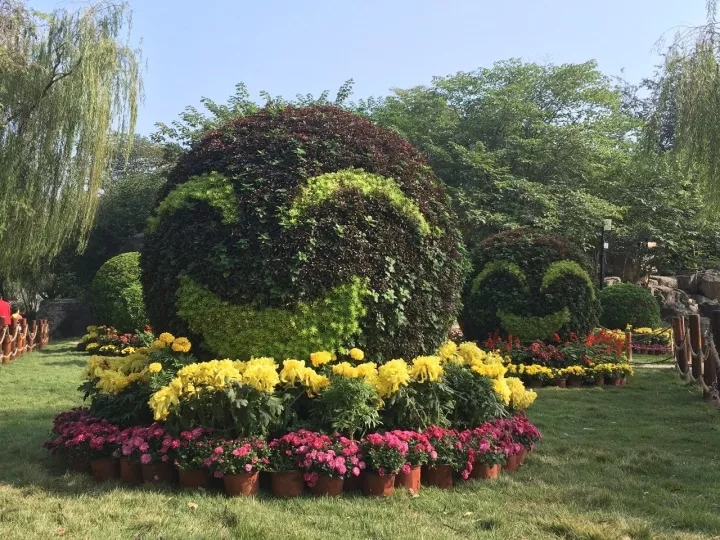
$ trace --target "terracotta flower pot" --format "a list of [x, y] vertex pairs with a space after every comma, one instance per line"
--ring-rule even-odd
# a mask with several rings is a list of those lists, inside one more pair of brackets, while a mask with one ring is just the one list
[[199, 488], [207, 490], [209, 487], [209, 476], [207, 471], [202, 469], [196, 470], [178, 470], [179, 480], [179, 484], [181, 488], [188, 488], [197, 489]]
[[421, 467], [418, 466], [411, 469], [409, 473], [400, 472], [395, 475], [395, 487], [402, 487], [407, 489], [413, 493], [419, 492], [421, 485]]
[[168, 462], [156, 462], [158, 463], [142, 464], [142, 478], [145, 483], [172, 483], [173, 479], [173, 470], [171, 464]]
[[343, 490], [345, 492], [354, 492], [361, 491], [363, 486], [363, 479], [364, 473], [359, 474], [361, 475], [355, 476], [352, 475], [344, 479]]
[[569, 375], [567, 378], [567, 384], [566, 382], [567, 387], [572, 388], [580, 388], [582, 385], [582, 379], [580, 376], [574, 375]]
[[621, 386], [623, 385], [622, 380], [621, 378], [613, 377], [605, 377], [605, 384], [609, 386]]
[[391, 495], [394, 491], [395, 479], [396, 474], [382, 476], [371, 472], [366, 472], [363, 476], [363, 480], [362, 491], [365, 496], [374, 497], [386, 497]]
[[595, 377], [595, 384], [599, 386], [601, 386], [605, 384], [605, 377], [603, 376], [597, 376], [599, 377]]
[[310, 487], [310, 490], [313, 495], [320, 496], [340, 496], [343, 490], [344, 479], [341, 477], [331, 477], [321, 473], [316, 483]]
[[259, 479], [259, 472], [255, 472], [232, 475], [224, 475], [223, 477], [225, 492], [228, 496], [248, 496], [258, 494], [260, 484]]
[[501, 464], [496, 464], [491, 466], [484, 463], [479, 462], [475, 462], [473, 466], [473, 470], [471, 472], [470, 477], [474, 479], [495, 479], [499, 476], [501, 469]]
[[271, 474], [271, 491], [276, 497], [285, 498], [290, 498], [299, 496], [304, 492], [305, 484], [302, 471], [297, 470], [276, 472]]
[[422, 482], [423, 484], [437, 487], [441, 489], [451, 489], [453, 484], [452, 470], [449, 465], [437, 465], [435, 466], [425, 466], [422, 470]]
[[90, 472], [90, 463], [88, 459], [84, 456], [75, 456], [71, 458], [70, 465], [72, 470], [79, 473], [86, 473]]
[[140, 463], [126, 458], [120, 458], [120, 477], [123, 482], [133, 485], [138, 485], [142, 483], [143, 479], [142, 467]]
[[526, 385], [527, 388], [541, 388], [543, 385], [542, 381], [538, 379], [529, 379]]
[[528, 452], [527, 448], [523, 448], [523, 449], [518, 455], [518, 464], [521, 465], [524, 463], [526, 458], [528, 454]]
[[93, 477], [98, 482], [102, 482], [119, 477], [119, 462], [113, 458], [103, 458], [101, 459], [97, 459], [91, 460], [90, 464]]
[[514, 472], [520, 467], [520, 463], [519, 454], [515, 454], [507, 456], [507, 461], [502, 467], [502, 469], [508, 472]]
[[554, 386], [562, 388], [566, 388], [567, 387], [567, 383], [566, 379], [559, 379], [554, 381]]

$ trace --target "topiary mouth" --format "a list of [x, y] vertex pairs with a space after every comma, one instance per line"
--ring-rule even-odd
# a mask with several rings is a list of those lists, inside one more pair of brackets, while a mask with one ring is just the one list
[[511, 335], [523, 339], [548, 339], [552, 337], [553, 333], [557, 332], [565, 325], [569, 322], [571, 317], [569, 309], [566, 307], [561, 310], [542, 317], [530, 316], [522, 316], [501, 310], [496, 311], [498, 316], [504, 329]]

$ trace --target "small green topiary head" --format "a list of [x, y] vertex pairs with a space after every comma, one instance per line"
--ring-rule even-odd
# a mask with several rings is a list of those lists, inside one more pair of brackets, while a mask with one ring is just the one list
[[491, 334], [513, 335], [523, 340], [548, 339], [555, 333], [566, 336], [571, 332], [583, 336], [596, 325], [599, 307], [595, 288], [588, 272], [588, 263], [581, 251], [561, 237], [527, 229], [522, 229], [500, 233], [481, 242], [473, 254], [473, 276], [466, 286], [463, 312], [459, 319], [466, 337], [475, 340], [484, 340]]
[[119, 332], [131, 332], [142, 329], [147, 323], [142, 287], [140, 283], [139, 253], [131, 252], [119, 255], [108, 260], [97, 272], [91, 284], [90, 295], [90, 303], [93, 316], [98, 323], [104, 324], [115, 327]]
[[648, 289], [631, 283], [621, 283], [604, 288], [599, 294], [602, 310], [600, 322], [605, 328], [624, 330], [627, 326], [657, 328], [660, 324], [660, 309], [657, 301]]
[[360, 345], [371, 360], [418, 356], [432, 351], [443, 342], [458, 310], [465, 268], [464, 249], [442, 185], [416, 150], [399, 136], [349, 112], [330, 106], [271, 108], [235, 120], [207, 134], [181, 160], [170, 174], [149, 227], [141, 258], [143, 283], [153, 327], [192, 337], [200, 345], [215, 354], [242, 358], [252, 355], [301, 358], [318, 349], [337, 350]]

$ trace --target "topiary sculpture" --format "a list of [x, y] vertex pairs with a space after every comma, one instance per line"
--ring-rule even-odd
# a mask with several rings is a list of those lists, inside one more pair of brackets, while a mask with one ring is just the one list
[[602, 311], [600, 322], [605, 328], [625, 330], [626, 326], [657, 328], [661, 321], [659, 304], [649, 289], [630, 283], [620, 283], [603, 289], [599, 295]]
[[131, 332], [142, 329], [148, 323], [143, 298], [143, 291], [140, 280], [139, 252], [129, 252], [114, 257], [105, 262], [98, 271], [92, 281], [90, 291], [90, 305], [93, 316], [98, 323], [114, 327], [121, 332]]
[[484, 340], [491, 334], [512, 335], [524, 340], [549, 339], [555, 333], [567, 337], [570, 332], [584, 336], [597, 324], [599, 309], [596, 291], [588, 272], [588, 263], [582, 252], [562, 237], [528, 229], [518, 229], [495, 235], [481, 242], [472, 255], [473, 273], [466, 286], [463, 300], [464, 306], [460, 321], [465, 337], [474, 340]]
[[190, 334], [213, 354], [242, 358], [253, 356], [304, 357], [316, 350], [340, 350], [356, 345], [363, 347], [371, 359], [410, 357], [432, 350], [443, 341], [459, 306], [464, 267], [463, 247], [441, 184], [414, 148], [397, 135], [347, 111], [329, 105], [265, 110], [237, 119], [209, 133], [184, 156], [171, 173], [149, 225], [141, 259], [142, 279], [153, 326], [181, 335]]

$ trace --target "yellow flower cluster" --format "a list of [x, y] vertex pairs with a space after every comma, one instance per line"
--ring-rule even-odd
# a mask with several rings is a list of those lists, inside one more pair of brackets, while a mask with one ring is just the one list
[[513, 377], [507, 377], [505, 380], [510, 392], [510, 405], [516, 410], [524, 410], [533, 404], [537, 397], [537, 393], [531, 390], [526, 390], [523, 383], [519, 378]]
[[121, 355], [125, 356], [133, 354], [134, 354], [138, 351], [133, 347], [126, 347], [121, 350]]
[[555, 378], [556, 370], [538, 364], [526, 365], [521, 364], [517, 365], [510, 364], [507, 366], [508, 372], [514, 375], [519, 375], [542, 380], [551, 380]]
[[444, 373], [441, 363], [443, 359], [439, 356], [422, 356], [414, 359], [410, 371], [410, 376], [414, 379], [421, 383], [430, 382], [436, 382], [440, 380]]
[[353, 348], [349, 350], [349, 355], [353, 361], [361, 362], [364, 358], [364, 353], [361, 349], [357, 348]]
[[319, 352], [315, 352], [310, 355], [310, 360], [313, 366], [318, 367], [331, 362], [333, 358], [332, 353], [325, 351], [321, 351]]
[[122, 391], [131, 384], [146, 379], [148, 357], [140, 354], [132, 354], [125, 357], [113, 357], [93, 356], [88, 359], [86, 374], [87, 380], [95, 381], [95, 387], [103, 393], [110, 394], [116, 394]]
[[401, 386], [407, 386], [410, 379], [410, 375], [407, 364], [403, 359], [393, 359], [378, 368], [378, 374], [376, 386], [381, 397], [387, 397], [397, 392]]
[[573, 376], [579, 376], [581, 377], [587, 374], [587, 368], [577, 365], [573, 365], [575, 366], [570, 366], [559, 370], [558, 373], [559, 375], [564, 377]]
[[608, 363], [604, 364], [600, 364], [591, 369], [594, 376], [623, 377], [632, 376], [634, 373], [632, 366], [628, 364], [617, 364]]

